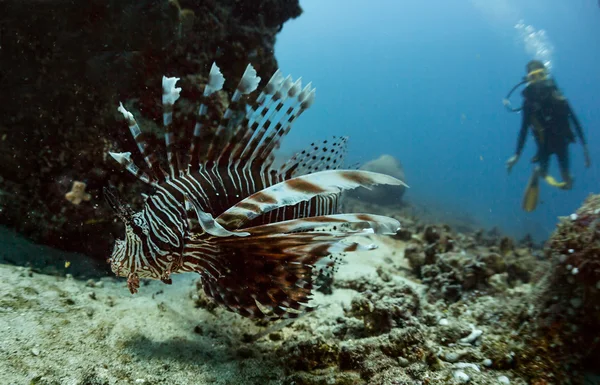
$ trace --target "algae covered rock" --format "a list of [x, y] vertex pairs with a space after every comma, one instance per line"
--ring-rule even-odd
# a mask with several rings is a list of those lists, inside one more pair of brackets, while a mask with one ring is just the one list
[[[386, 206], [399, 204], [401, 201], [406, 189], [404, 186], [377, 186], [371, 189], [360, 188], [349, 193], [347, 196], [367, 202]], [[393, 156], [385, 154], [376, 159], [369, 161], [359, 168], [362, 170], [376, 172], [389, 175], [406, 182], [404, 170], [400, 162]]]
[[522, 332], [525, 337], [525, 343], [518, 353], [519, 370], [523, 371], [533, 381], [566, 384], [582, 384], [585, 370], [596, 370], [600, 361], [599, 337], [600, 333], [600, 195], [591, 195], [575, 213], [561, 219], [555, 231], [547, 243], [545, 253], [554, 266], [538, 286], [531, 302], [536, 306], [531, 319]]

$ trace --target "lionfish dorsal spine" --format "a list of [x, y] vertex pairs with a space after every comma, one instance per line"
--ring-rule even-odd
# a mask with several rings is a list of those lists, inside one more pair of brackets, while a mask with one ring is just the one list
[[223, 151], [228, 147], [228, 143], [224, 143], [225, 130], [229, 128], [231, 119], [238, 113], [242, 113], [244, 106], [239, 102], [243, 95], [247, 95], [255, 91], [259, 84], [261, 79], [252, 65], [249, 63], [236, 88], [228, 106], [224, 112], [210, 146], [209, 147], [207, 159], [212, 160], [216, 159], [215, 164], [219, 163], [219, 161], [223, 154]]
[[282, 82], [268, 101], [264, 102], [260, 114], [255, 114], [255, 117], [249, 121], [251, 138], [240, 155], [240, 163], [248, 167], [250, 166], [250, 160], [258, 147], [259, 144], [268, 130], [271, 124], [271, 121], [277, 113], [282, 107], [289, 89], [293, 84], [291, 76], [287, 76]]
[[229, 152], [229, 159], [228, 164], [232, 164], [237, 169], [241, 161], [242, 156], [251, 140], [254, 133], [258, 126], [258, 121], [251, 121], [257, 112], [263, 117], [267, 112], [275, 93], [281, 86], [284, 80], [279, 69], [272, 76], [265, 87], [260, 93], [253, 104], [249, 106], [248, 110], [240, 126], [247, 129], [244, 130], [238, 130], [231, 141], [232, 147]]
[[315, 89], [310, 89], [311, 83], [308, 84], [304, 89], [300, 90], [301, 84], [299, 78], [294, 87], [290, 88], [289, 97], [293, 101], [288, 108], [283, 116], [279, 120], [269, 136], [264, 140], [262, 146], [257, 150], [258, 155], [255, 160], [258, 164], [262, 164], [262, 170], [264, 174], [271, 167], [273, 158], [272, 155], [275, 150], [279, 148], [281, 142], [289, 132], [293, 123], [312, 103], [307, 103], [306, 99], [311, 97], [314, 101]]
[[176, 88], [175, 85], [179, 78], [174, 77], [168, 78], [163, 75], [162, 82], [163, 93], [162, 95], [163, 117], [163, 124], [165, 131], [164, 137], [167, 155], [167, 159], [170, 171], [170, 179], [176, 178], [179, 174], [179, 165], [174, 151], [175, 141], [175, 134], [173, 130], [172, 120], [173, 114], [173, 106], [180, 96], [181, 88]]
[[141, 130], [132, 113], [125, 109], [122, 103], [119, 103], [118, 111], [121, 113], [126, 120], [131, 134], [136, 143], [141, 155], [143, 156], [150, 170], [150, 174], [147, 173], [138, 168], [133, 161], [130, 152], [118, 153], [109, 153], [113, 158], [138, 179], [148, 184], [155, 185], [159, 179], [153, 171], [153, 166], [157, 164], [158, 161], [153, 153], [148, 153], [148, 146], [142, 134]]
[[207, 101], [210, 96], [216, 92], [220, 91], [223, 87], [225, 79], [216, 63], [213, 63], [210, 70], [207, 84], [205, 85], [203, 93], [203, 98], [198, 109], [197, 118], [194, 129], [192, 141], [190, 145], [189, 153], [190, 155], [189, 168], [197, 169], [198, 166], [201, 160], [200, 146], [202, 141], [203, 129], [208, 111]]

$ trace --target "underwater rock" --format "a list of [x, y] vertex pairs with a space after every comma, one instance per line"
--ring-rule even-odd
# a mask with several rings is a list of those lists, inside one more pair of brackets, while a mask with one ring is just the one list
[[519, 362], [519, 369], [535, 383], [583, 384], [584, 370], [596, 370], [600, 361], [600, 282], [600, 195], [590, 195], [577, 212], [561, 219], [555, 231], [547, 243], [545, 253], [552, 263], [552, 267], [538, 285], [531, 302], [536, 306], [521, 333], [525, 336], [525, 348], [518, 352]]
[[[110, 252], [114, 239], [110, 234], [121, 234], [121, 224], [113, 222], [113, 214], [101, 199], [101, 188], [111, 183], [135, 205], [140, 203], [141, 184], [123, 186], [131, 178], [123, 172], [114, 174], [115, 163], [106, 154], [107, 150], [117, 148], [116, 142], [135, 146], [132, 139], [119, 136], [116, 108], [120, 99], [131, 109], [141, 109], [153, 119], [139, 122], [152, 131], [147, 138], [150, 145], [156, 144], [162, 136], [161, 114], [160, 101], [162, 75], [176, 72], [186, 75], [182, 80], [185, 90], [182, 94], [181, 105], [188, 98], [195, 100], [198, 92], [198, 77], [216, 60], [226, 78], [239, 78], [250, 61], [265, 82], [278, 67], [273, 52], [276, 35], [286, 21], [300, 15], [302, 11], [297, 0], [223, 1], [170, 1], [126, 0], [118, 2], [93, 1], [81, 2], [24, 0], [0, 2], [0, 42], [3, 54], [0, 60], [0, 84], [11, 93], [0, 105], [0, 222], [39, 243], [70, 251], [82, 252], [103, 261]], [[75, 206], [64, 198], [75, 181], [84, 182], [91, 199]], [[193, 125], [193, 110], [191, 106], [181, 113], [190, 116], [189, 123]], [[146, 89], [141, 99], [132, 99], [141, 89]], [[225, 83], [226, 91], [231, 92], [235, 84]]]
[[[360, 188], [354, 191], [347, 193], [348, 196], [359, 200], [385, 206], [396, 205], [400, 204], [406, 189], [404, 186], [377, 186], [371, 189]], [[405, 174], [401, 163], [393, 156], [385, 154], [374, 160], [369, 161], [360, 167], [361, 170], [376, 172], [386, 174], [405, 181]]]
[[361, 319], [364, 325], [363, 336], [378, 335], [384, 333], [388, 333], [393, 329], [405, 326], [410, 317], [414, 317], [419, 310], [420, 306], [420, 297], [408, 286], [398, 286], [384, 289], [377, 292], [369, 291], [363, 292], [361, 296], [354, 298], [346, 315]]
[[485, 236], [483, 231], [467, 234], [455, 232], [447, 225], [416, 226], [416, 232], [407, 243], [404, 254], [414, 274], [426, 285], [430, 300], [443, 300], [451, 302], [459, 301], [466, 294], [473, 291], [485, 292], [489, 290], [503, 291], [518, 284], [529, 283], [533, 275], [540, 275], [543, 270], [539, 261], [528, 248], [517, 248], [511, 238], [496, 236], [495, 232], [488, 232]]

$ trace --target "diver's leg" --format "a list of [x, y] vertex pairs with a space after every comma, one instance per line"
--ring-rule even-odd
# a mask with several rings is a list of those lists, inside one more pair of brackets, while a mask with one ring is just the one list
[[565, 142], [564, 146], [563, 144], [556, 153], [560, 170], [562, 180], [566, 183], [562, 188], [567, 190], [572, 188], [573, 183], [573, 179], [570, 173], [569, 169], [570, 165], [568, 148], [569, 144]]
[[548, 168], [549, 154], [541, 147], [538, 151], [538, 160], [539, 165], [535, 167], [530, 178], [525, 191], [522, 202], [522, 209], [528, 212], [534, 211], [537, 206], [539, 195], [539, 181], [540, 177], [545, 177]]
[[539, 166], [537, 169], [538, 175], [539, 177], [544, 178], [547, 176], [548, 170], [549, 169], [550, 153], [547, 149], [546, 149], [542, 147], [538, 149], [537, 155], [536, 155]]

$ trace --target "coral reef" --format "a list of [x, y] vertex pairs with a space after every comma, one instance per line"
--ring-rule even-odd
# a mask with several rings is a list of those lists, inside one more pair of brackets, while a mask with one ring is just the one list
[[547, 243], [545, 253], [552, 263], [552, 267], [532, 297], [531, 302], [534, 308], [529, 310], [530, 316], [522, 327], [522, 333], [527, 337], [519, 358], [521, 370], [531, 379], [532, 383], [543, 384], [549, 383], [572, 384], [583, 383], [584, 370], [597, 370], [600, 356], [600, 195], [591, 195], [575, 213], [561, 219], [555, 231]]
[[[134, 145], [128, 137], [118, 137], [116, 107], [121, 100], [131, 109], [144, 111], [151, 119], [140, 123], [152, 132], [147, 140], [153, 146], [161, 132], [160, 76], [176, 74], [183, 76], [181, 83], [188, 92], [182, 95], [182, 106], [187, 98], [195, 99], [199, 74], [204, 74], [215, 59], [227, 78], [238, 78], [249, 61], [266, 80], [277, 67], [273, 52], [275, 37], [284, 22], [301, 14], [297, 0], [225, 1], [98, 1], [78, 2], [25, 0], [1, 2], [0, 43], [3, 53], [0, 59], [0, 82], [4, 97], [0, 106], [0, 161], [3, 165], [0, 174], [0, 223], [13, 228], [36, 242], [65, 250], [83, 252], [104, 261], [113, 244], [112, 234], [119, 234], [120, 224], [114, 222], [111, 211], [102, 203], [101, 188], [109, 183], [123, 191], [123, 181], [131, 181], [129, 176], [112, 172], [114, 165], [105, 152], [116, 147], [116, 142]], [[84, 182], [91, 199], [75, 206], [64, 199], [74, 181]], [[121, 192], [129, 199], [139, 203], [140, 184]], [[189, 103], [180, 113], [192, 117], [194, 107]], [[141, 89], [145, 90], [140, 99], [132, 99]]]

